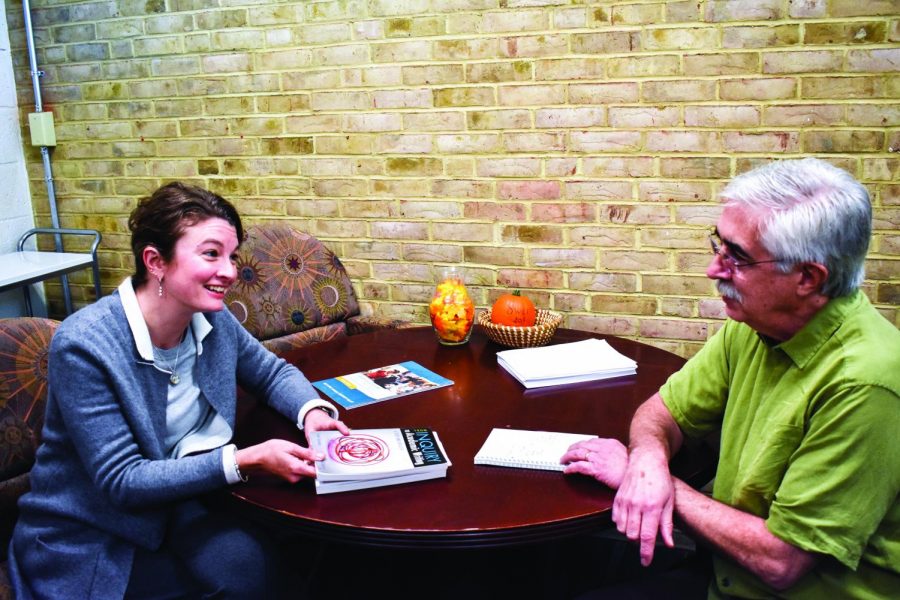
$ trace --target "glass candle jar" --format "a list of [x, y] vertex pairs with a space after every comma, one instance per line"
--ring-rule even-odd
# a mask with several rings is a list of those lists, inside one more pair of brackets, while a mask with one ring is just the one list
[[429, 305], [429, 312], [434, 331], [439, 342], [445, 345], [459, 345], [464, 344], [469, 340], [474, 324], [474, 304], [469, 296], [463, 281], [462, 271], [456, 267], [448, 267], [440, 270], [436, 289]]

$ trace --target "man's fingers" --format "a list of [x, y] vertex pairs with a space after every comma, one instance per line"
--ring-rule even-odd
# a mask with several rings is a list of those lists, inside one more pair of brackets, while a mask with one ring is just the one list
[[674, 497], [672, 497], [666, 504], [660, 517], [659, 528], [661, 536], [665, 544], [670, 548], [674, 547], [673, 529], [674, 529], [673, 519]]
[[642, 529], [642, 515], [641, 511], [630, 508], [628, 512], [625, 534], [630, 540], [638, 540]]
[[645, 515], [641, 525], [640, 536], [640, 550], [641, 562], [643, 566], [648, 566], [652, 561], [656, 541], [659, 522], [654, 516]]
[[566, 466], [563, 472], [565, 474], [576, 474], [591, 475], [588, 464], [580, 461], [570, 463]]
[[575, 462], [581, 460], [584, 455], [584, 453], [579, 450], [570, 449], [565, 452], [560, 459], [560, 464], [567, 464]]
[[618, 493], [613, 503], [612, 519], [618, 531], [623, 534], [625, 533], [625, 527], [627, 523], [627, 510], [624, 506], [623, 502], [619, 500], [619, 496]]

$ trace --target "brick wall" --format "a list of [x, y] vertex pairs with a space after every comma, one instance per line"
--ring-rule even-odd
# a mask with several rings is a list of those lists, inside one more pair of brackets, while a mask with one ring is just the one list
[[[112, 289], [131, 269], [125, 221], [135, 198], [174, 178], [205, 185], [233, 200], [248, 220], [283, 219], [321, 238], [344, 259], [367, 311], [425, 322], [435, 265], [464, 263], [472, 296], [482, 308], [506, 288], [521, 288], [540, 305], [564, 312], [566, 326], [636, 338], [687, 355], [693, 354], [721, 323], [722, 308], [703, 272], [710, 257], [706, 236], [718, 213], [716, 194], [732, 176], [771, 158], [820, 156], [850, 171], [872, 191], [876, 227], [864, 290], [890, 321], [900, 325], [900, 171], [895, 153], [900, 146], [900, 5], [894, 0], [723, 0], [600, 2], [553, 0], [351, 0], [280, 2], [231, 0], [212, 10], [204, 0], [31, 1], [47, 101], [59, 126], [54, 162], [63, 224], [102, 230], [103, 289]], [[20, 6], [6, 4], [21, 106], [30, 103]], [[41, 190], [38, 156], [28, 148], [33, 190]], [[91, 290], [82, 284], [75, 296], [86, 302]]]

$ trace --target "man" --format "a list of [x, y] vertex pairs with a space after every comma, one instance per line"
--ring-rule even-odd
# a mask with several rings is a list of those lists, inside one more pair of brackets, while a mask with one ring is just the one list
[[[815, 158], [771, 163], [736, 177], [722, 192], [724, 207], [710, 240], [714, 256], [706, 272], [722, 295], [728, 320], [699, 353], [638, 409], [631, 424], [629, 449], [612, 440], [596, 439], [574, 445], [563, 458], [568, 472], [589, 474], [617, 490], [612, 519], [627, 538], [640, 542], [641, 564], [651, 564], [657, 534], [672, 547], [673, 519], [713, 552], [713, 571], [708, 589], [709, 597], [888, 598], [900, 592], [900, 332], [877, 312], [859, 289], [871, 231], [871, 208], [866, 190], [847, 173]], [[668, 461], [684, 441], [720, 430], [721, 449], [712, 499], [669, 474]]]

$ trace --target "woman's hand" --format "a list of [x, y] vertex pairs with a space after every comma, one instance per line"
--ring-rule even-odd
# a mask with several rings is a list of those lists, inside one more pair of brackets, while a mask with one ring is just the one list
[[309, 411], [305, 416], [303, 426], [308, 442], [311, 432], [329, 430], [336, 430], [345, 435], [350, 435], [350, 430], [342, 421], [334, 419], [325, 411], [317, 408]]
[[614, 490], [618, 489], [623, 479], [628, 463], [628, 450], [622, 443], [615, 439], [601, 438], [595, 438], [573, 444], [561, 458], [561, 463], [569, 465], [564, 469], [564, 474], [583, 474], [593, 477]]
[[271, 474], [292, 483], [299, 481], [303, 477], [315, 477], [314, 461], [323, 460], [325, 456], [313, 450], [285, 440], [273, 439], [249, 447], [237, 450], [235, 454], [235, 459], [241, 472], [247, 476], [266, 473]]
[[[285, 440], [273, 439], [256, 445], [237, 450], [235, 454], [235, 459], [241, 472], [246, 475], [268, 473], [292, 483], [296, 482], [303, 477], [314, 478], [316, 474], [314, 462], [325, 459], [324, 454]], [[341, 421], [332, 418], [323, 410], [313, 409], [308, 412], [304, 420], [304, 428], [308, 441], [311, 431], [336, 430], [347, 436], [350, 432], [349, 428]]]

